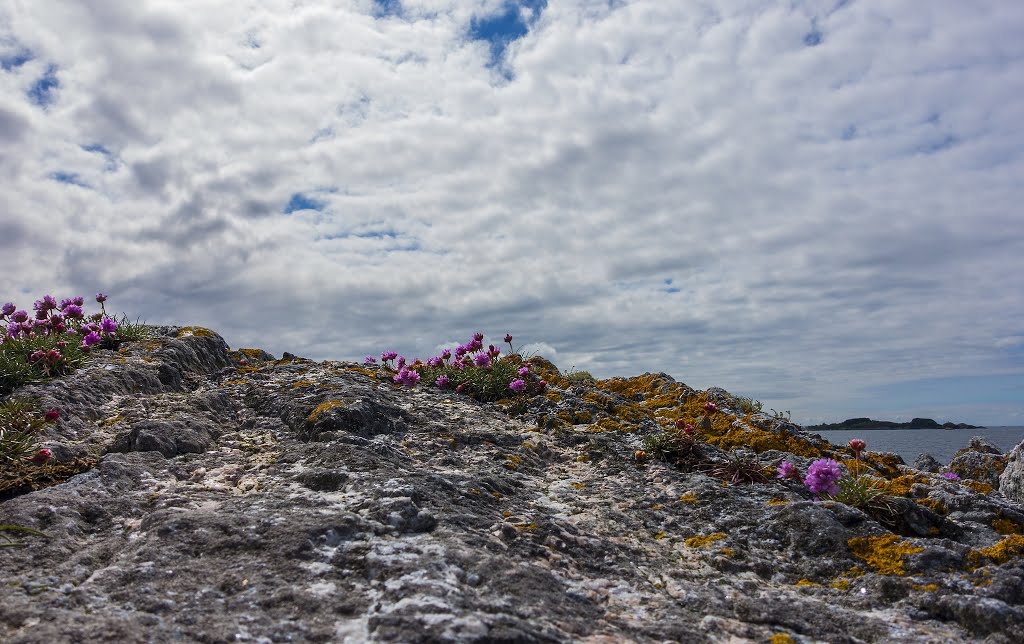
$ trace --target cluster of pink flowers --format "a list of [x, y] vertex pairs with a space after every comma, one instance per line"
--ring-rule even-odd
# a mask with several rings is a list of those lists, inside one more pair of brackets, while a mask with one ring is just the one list
[[[446, 348], [440, 354], [423, 361], [417, 359], [408, 365], [405, 357], [392, 350], [385, 351], [380, 354], [380, 362], [383, 366], [397, 370], [392, 378], [393, 382], [409, 387], [415, 386], [421, 379], [421, 371], [424, 367], [462, 371], [473, 367], [485, 370], [491, 369], [501, 356], [502, 351], [493, 344], [483, 347], [483, 333], [475, 333], [469, 341], [452, 350]], [[508, 389], [516, 393], [523, 393], [531, 383], [536, 391], [543, 391], [546, 387], [546, 382], [540, 379], [532, 383], [529, 367], [523, 366], [516, 371], [517, 377], [512, 379], [507, 385]], [[440, 389], [447, 389], [452, 384], [449, 375], [442, 373], [436, 377], [433, 384]], [[377, 359], [373, 356], [369, 355], [364, 358], [364, 364], [377, 364]], [[504, 340], [512, 350], [512, 336], [506, 333]], [[461, 393], [465, 387], [465, 383], [456, 386], [456, 391]]]
[[[54, 297], [47, 295], [33, 304], [34, 317], [24, 310], [18, 310], [14, 303], [9, 302], [0, 307], [0, 322], [5, 325], [0, 337], [0, 343], [59, 335], [81, 335], [81, 347], [87, 350], [107, 337], [115, 337], [118, 323], [106, 315], [104, 303], [109, 296], [98, 292], [96, 300], [101, 306], [101, 313], [93, 317], [92, 321], [86, 321], [83, 308], [84, 298], [80, 296], [61, 300], [59, 304]], [[57, 348], [44, 353], [38, 351], [32, 354], [31, 361], [47, 368], [57, 364], [63, 357], [59, 349], [66, 348], [66, 341], [60, 340]]]
[[[843, 474], [839, 463], [833, 459], [824, 458], [816, 460], [810, 464], [803, 482], [810, 492], [817, 495], [834, 495], [839, 493], [838, 483], [842, 478]], [[784, 460], [777, 468], [777, 479], [800, 479], [799, 469], [792, 463]], [[859, 464], [861, 452], [865, 449], [866, 445], [862, 439], [854, 439], [849, 442], [850, 447], [854, 452], [857, 463]]]

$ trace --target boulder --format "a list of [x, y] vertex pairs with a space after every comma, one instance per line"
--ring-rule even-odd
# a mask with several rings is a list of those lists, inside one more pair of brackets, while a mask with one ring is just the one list
[[[1009, 497], [986, 493], [977, 480], [957, 481], [907, 467], [895, 455], [866, 453], [857, 469], [863, 484], [886, 493], [876, 497], [815, 498], [799, 480], [774, 479], [774, 468], [785, 459], [804, 472], [815, 458], [852, 462], [851, 453], [776, 417], [724, 412], [730, 398], [724, 390], [696, 391], [662, 373], [598, 381], [565, 379], [545, 360], [528, 363], [550, 383], [546, 393], [523, 402], [485, 403], [427, 386], [399, 387], [385, 368], [245, 350], [231, 353], [218, 334], [193, 327], [165, 327], [148, 340], [94, 353], [77, 373], [13, 392], [63, 412], [40, 439], [55, 455], [48, 479], [34, 476], [0, 494], [0, 544], [0, 552], [0, 641], [16, 643], [80, 641], [506, 642], [963, 641], [1013, 642], [1024, 624], [1024, 506]], [[695, 419], [709, 400], [720, 403], [700, 441], [699, 458], [672, 458], [674, 421]], [[1005, 471], [1019, 472], [1019, 446]]]
[[1020, 503], [1024, 503], [1024, 440], [1011, 450], [1007, 457], [1005, 468], [999, 478], [999, 490], [1005, 497]]

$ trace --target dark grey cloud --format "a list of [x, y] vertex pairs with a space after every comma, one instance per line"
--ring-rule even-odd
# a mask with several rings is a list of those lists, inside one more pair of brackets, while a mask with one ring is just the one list
[[[873, 386], [1021, 371], [1024, 366], [1007, 358], [1024, 314], [1017, 277], [1024, 268], [1019, 216], [1024, 159], [1019, 123], [1024, 112], [1024, 11], [1003, 2], [870, 5], [856, 2], [736, 3], [534, 3], [515, 16], [504, 1], [281, 4], [262, 0], [251, 4], [212, 3], [203, 10], [115, 1], [62, 7], [38, 2], [0, 10], [5, 38], [33, 56], [0, 72], [3, 216], [13, 241], [51, 233], [61, 261], [0, 276], [0, 291], [109, 291], [116, 306], [152, 321], [205, 324], [223, 332], [231, 343], [326, 358], [357, 358], [389, 348], [421, 356], [478, 330], [541, 347], [560, 363], [605, 376], [664, 370], [693, 386], [722, 385], [805, 419], [871, 414]], [[489, 42], [474, 41], [470, 31], [495, 15], [526, 26], [505, 42], [497, 65]], [[40, 111], [25, 93], [55, 65], [60, 99]], [[908, 394], [904, 409], [889, 399], [877, 410], [910, 415], [937, 414]], [[1005, 401], [977, 406], [978, 413], [1008, 419], [1018, 411]], [[45, 213], [24, 221], [6, 213]]]

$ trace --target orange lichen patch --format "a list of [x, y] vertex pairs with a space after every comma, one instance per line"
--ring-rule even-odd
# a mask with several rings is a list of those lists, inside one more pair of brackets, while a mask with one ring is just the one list
[[261, 349], [251, 348], [242, 348], [237, 350], [240, 353], [244, 355], [248, 358], [256, 359], [260, 359], [264, 354]]
[[543, 395], [548, 400], [556, 403], [560, 401], [562, 397], [558, 392], [554, 391], [549, 391]]
[[906, 474], [895, 478], [883, 484], [882, 488], [886, 494], [893, 496], [909, 496], [913, 485], [918, 484], [928, 484], [929, 480], [925, 475]]
[[515, 455], [509, 455], [504, 463], [504, 467], [508, 469], [513, 470], [517, 469], [520, 465], [522, 461], [522, 457]]
[[992, 526], [998, 533], [1006, 535], [1013, 534], [1019, 534], [1024, 532], [1024, 528], [1021, 524], [1011, 520], [1003, 518], [998, 518], [992, 521]]
[[561, 375], [557, 367], [549, 361], [539, 356], [535, 356], [526, 360], [525, 363], [535, 375], [544, 380], [550, 385], [566, 389], [573, 385], [568, 379]]
[[849, 539], [847, 543], [853, 555], [863, 560], [880, 574], [891, 575], [904, 575], [903, 558], [908, 555], [923, 551], [922, 547], [914, 546], [907, 542], [899, 540], [898, 536], [893, 533], [878, 537], [859, 537]]
[[849, 589], [850, 584], [850, 580], [846, 578], [838, 578], [830, 583], [829, 586], [838, 590], [845, 591]]
[[796, 582], [793, 586], [802, 587], [816, 587], [821, 585], [808, 579], [804, 578]]
[[104, 419], [98, 423], [100, 427], [108, 427], [115, 424], [125, 421], [125, 417], [118, 415], [116, 415], [111, 417]]
[[660, 540], [666, 537], [667, 533], [663, 530], [661, 530], [654, 533], [653, 538], [656, 540]]
[[194, 336], [197, 337], [212, 337], [216, 335], [214, 332], [207, 328], [196, 326], [187, 326], [181, 328], [177, 333], [176, 337]]
[[912, 584], [911, 587], [914, 590], [928, 592], [932, 592], [938, 590], [939, 586], [936, 584], [932, 583], [923, 585], [919, 584]]
[[719, 540], [726, 538], [725, 533], [714, 533], [709, 535], [692, 537], [685, 540], [685, 545], [694, 548], [704, 547]]
[[971, 563], [975, 565], [981, 565], [981, 556], [999, 565], [1003, 564], [1014, 558], [1021, 556], [1024, 551], [1024, 535], [1016, 534], [1011, 534], [990, 547], [975, 551], [971, 551], [968, 556]]
[[715, 414], [713, 418], [713, 436], [704, 436], [707, 442], [721, 449], [730, 451], [739, 448], [748, 447], [759, 453], [770, 450], [780, 450], [807, 457], [815, 457], [823, 455], [821, 450], [810, 441], [782, 432], [768, 431], [752, 427], [742, 428], [733, 427], [730, 423], [725, 423], [725, 430], [720, 430], [719, 416], [724, 414]]
[[927, 508], [940, 515], [946, 515], [949, 511], [946, 505], [939, 500], [928, 498], [921, 499], [916, 499], [915, 503]]
[[322, 414], [336, 407], [344, 406], [344, 402], [337, 400], [328, 400], [319, 405], [311, 412], [307, 418], [307, 421], [311, 423], [315, 422]]
[[730, 548], [723, 548], [718, 551], [718, 554], [728, 558], [732, 558], [736, 552]]
[[895, 454], [890, 453], [868, 452], [862, 453], [862, 462], [870, 466], [874, 469], [888, 478], [897, 477], [901, 471], [899, 469], [901, 458]]
[[695, 504], [699, 502], [699, 498], [695, 494], [691, 492], [686, 492], [679, 497], [679, 501], [683, 503], [691, 504]]
[[368, 377], [375, 380], [378, 379], [379, 372], [364, 367], [358, 366], [347, 366], [345, 370], [354, 372], [359, 373]]
[[[652, 406], [667, 406], [680, 404], [680, 396], [686, 394], [689, 388], [672, 380], [668, 375], [645, 373], [645, 374], [628, 378], [612, 378], [594, 383], [599, 390], [609, 391], [620, 395], [628, 399], [637, 401], [642, 400]], [[652, 404], [651, 400], [658, 400], [664, 404], [656, 405]], [[667, 397], [663, 401], [660, 397]]]
[[294, 388], [302, 388], [306, 387], [315, 386], [314, 382], [304, 380], [300, 380], [295, 382], [290, 385]]
[[774, 497], [765, 503], [768, 506], [772, 506], [787, 505], [791, 502], [781, 497]]
[[234, 372], [241, 374], [257, 372], [262, 370], [263, 368], [259, 366], [254, 366], [251, 365], [247, 366], [241, 366], [236, 368]]
[[249, 384], [249, 381], [244, 379], [231, 379], [233, 380], [228, 380], [221, 383], [221, 386], [227, 386], [244, 385]]
[[773, 634], [769, 640], [770, 644], [794, 644], [795, 642], [794, 638], [789, 635], [785, 633], [776, 633], [778, 634]]
[[992, 492], [994, 488], [990, 485], [979, 481], [969, 480], [963, 480], [962, 484], [983, 495], [987, 495]]

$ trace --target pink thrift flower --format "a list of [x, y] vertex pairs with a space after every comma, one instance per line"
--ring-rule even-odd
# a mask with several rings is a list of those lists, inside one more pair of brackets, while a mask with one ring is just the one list
[[55, 409], [50, 409], [45, 413], [44, 418], [46, 422], [54, 422], [59, 419], [60, 415], [59, 410]]
[[509, 383], [509, 389], [510, 389], [518, 393], [520, 393], [524, 390], [526, 385], [525, 381], [521, 379], [517, 379]]
[[48, 461], [52, 458], [52, 451], [47, 448], [42, 448], [36, 452], [37, 453], [32, 456], [27, 459], [38, 464], [42, 464]]
[[866, 445], [865, 441], [858, 439], [853, 439], [848, 442], [850, 447], [858, 456], [860, 452], [865, 449]]
[[790, 479], [799, 478], [799, 473], [795, 465], [788, 461], [784, 461], [777, 467], [777, 478], [782, 479]]
[[704, 410], [707, 415], [715, 414], [718, 410], [717, 405], [713, 402], [708, 401], [704, 406]]
[[449, 378], [443, 374], [438, 376], [435, 382], [436, 386], [441, 389], [446, 389], [449, 383]]
[[511, 345], [513, 339], [511, 335], [510, 334], [506, 334], [504, 338], [504, 342], [509, 344]]
[[107, 294], [101, 293], [97, 293], [95, 297], [96, 301], [101, 304], [105, 302], [108, 298]]
[[491, 357], [486, 353], [479, 353], [474, 356], [473, 360], [476, 366], [483, 368], [489, 366], [491, 362]]
[[956, 473], [952, 472], [946, 472], [942, 473], [943, 478], [944, 478], [948, 480], [959, 480], [960, 478]]
[[807, 474], [804, 480], [804, 483], [812, 493], [833, 495], [838, 493], [839, 489], [837, 484], [842, 476], [842, 472], [837, 462], [832, 459], [818, 459], [809, 466]]
[[82, 346], [87, 347], [91, 347], [97, 343], [101, 342], [101, 338], [98, 332], [94, 331], [91, 331], [83, 337]]
[[528, 375], [529, 373], [529, 368], [525, 366], [523, 366], [517, 370], [517, 374], [520, 376], [524, 377]]

